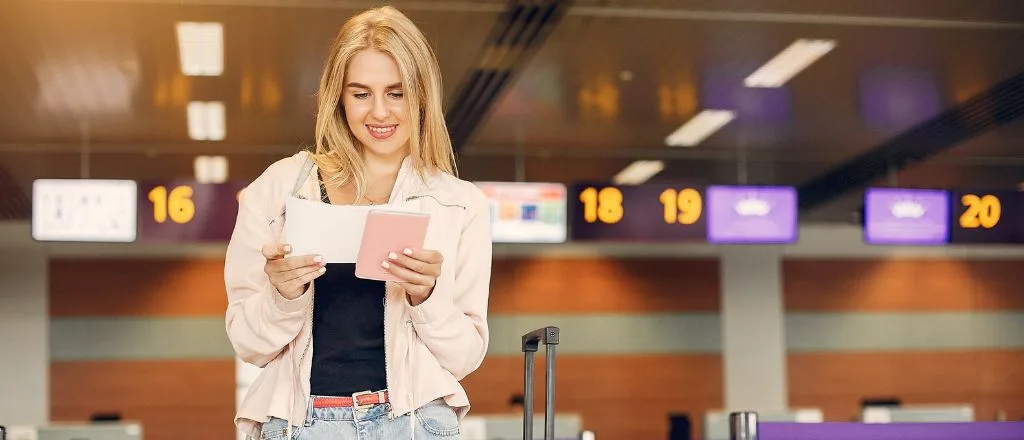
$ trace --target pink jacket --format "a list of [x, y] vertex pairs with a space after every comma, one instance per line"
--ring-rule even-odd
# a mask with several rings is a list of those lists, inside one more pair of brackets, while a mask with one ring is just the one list
[[[444, 256], [441, 274], [430, 297], [417, 307], [410, 306], [400, 285], [386, 282], [385, 321], [385, 351], [386, 375], [394, 418], [442, 396], [462, 418], [469, 411], [469, 400], [459, 381], [480, 366], [488, 346], [487, 308], [492, 254], [489, 204], [476, 185], [442, 173], [421, 180], [406, 157], [391, 195], [391, 201], [419, 201], [422, 211], [432, 215], [424, 248], [439, 250]], [[226, 251], [225, 276], [228, 299], [225, 330], [239, 358], [263, 369], [251, 386], [235, 418], [239, 430], [258, 439], [260, 426], [272, 416], [290, 421], [290, 427], [302, 424], [306, 415], [312, 354], [311, 321], [315, 281], [302, 296], [288, 301], [273, 288], [263, 270], [262, 245], [287, 241], [283, 234], [285, 200], [291, 194], [311, 200], [319, 200], [319, 187], [314, 166], [303, 152], [273, 163], [241, 193], [237, 221]], [[300, 173], [313, 167], [307, 177], [299, 179]]]

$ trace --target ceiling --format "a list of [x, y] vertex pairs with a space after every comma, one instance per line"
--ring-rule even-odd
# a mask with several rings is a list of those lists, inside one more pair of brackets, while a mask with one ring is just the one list
[[[605, 180], [636, 159], [664, 159], [668, 167], [654, 179], [692, 182], [802, 185], [944, 113], [954, 115], [972, 99], [1024, 71], [1024, 7], [1016, 0], [911, 0], [899, 2], [826, 2], [807, 0], [576, 0], [534, 50], [526, 54], [458, 151], [464, 179], [548, 181]], [[24, 218], [33, 178], [190, 178], [195, 155], [222, 154], [229, 158], [231, 179], [251, 180], [270, 163], [311, 143], [316, 84], [328, 44], [342, 22], [356, 11], [380, 2], [316, 0], [7, 0], [0, 4], [0, 169], [0, 217]], [[870, 183], [921, 186], [1012, 186], [1024, 180], [1024, 118], [1017, 118], [1021, 101], [1001, 102], [972, 135], [946, 142], [943, 150], [919, 163], [871, 169]], [[424, 29], [439, 56], [449, 104], [475, 68], [493, 27], [502, 19], [506, 1], [392, 1]], [[225, 71], [221, 77], [185, 77], [179, 71], [174, 26], [177, 21], [217, 21], [225, 24]], [[838, 47], [780, 89], [743, 89], [742, 79], [797, 38], [835, 38]], [[739, 118], [694, 148], [666, 147], [663, 139], [703, 108], [737, 108]], [[191, 100], [220, 100], [226, 104], [227, 137], [219, 142], [192, 142], [187, 133], [185, 105]], [[844, 187], [802, 214], [811, 220], [844, 221], [859, 207], [860, 193]]]

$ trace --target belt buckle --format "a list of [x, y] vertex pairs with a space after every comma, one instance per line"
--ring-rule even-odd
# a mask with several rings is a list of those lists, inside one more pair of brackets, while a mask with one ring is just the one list
[[352, 394], [353, 406], [353, 410], [366, 410], [376, 404], [373, 403], [364, 405], [360, 405], [358, 398], [364, 395], [371, 395], [376, 393], [368, 390], [367, 391], [363, 391]]

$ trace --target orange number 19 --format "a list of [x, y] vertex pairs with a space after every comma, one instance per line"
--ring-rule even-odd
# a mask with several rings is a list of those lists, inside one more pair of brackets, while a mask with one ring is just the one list
[[698, 221], [702, 213], [702, 198], [699, 192], [691, 188], [686, 188], [678, 192], [674, 189], [670, 188], [663, 191], [660, 195], [659, 199], [664, 207], [664, 221], [668, 224], [673, 224], [678, 223], [686, 225], [691, 225]]

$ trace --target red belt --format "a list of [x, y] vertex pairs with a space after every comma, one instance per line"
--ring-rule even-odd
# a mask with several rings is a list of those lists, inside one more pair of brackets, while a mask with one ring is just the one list
[[353, 407], [353, 402], [356, 403], [356, 408], [372, 406], [373, 405], [387, 403], [389, 400], [387, 391], [379, 391], [377, 392], [362, 392], [354, 394], [354, 397], [315, 397], [313, 403], [313, 408], [346, 407]]

